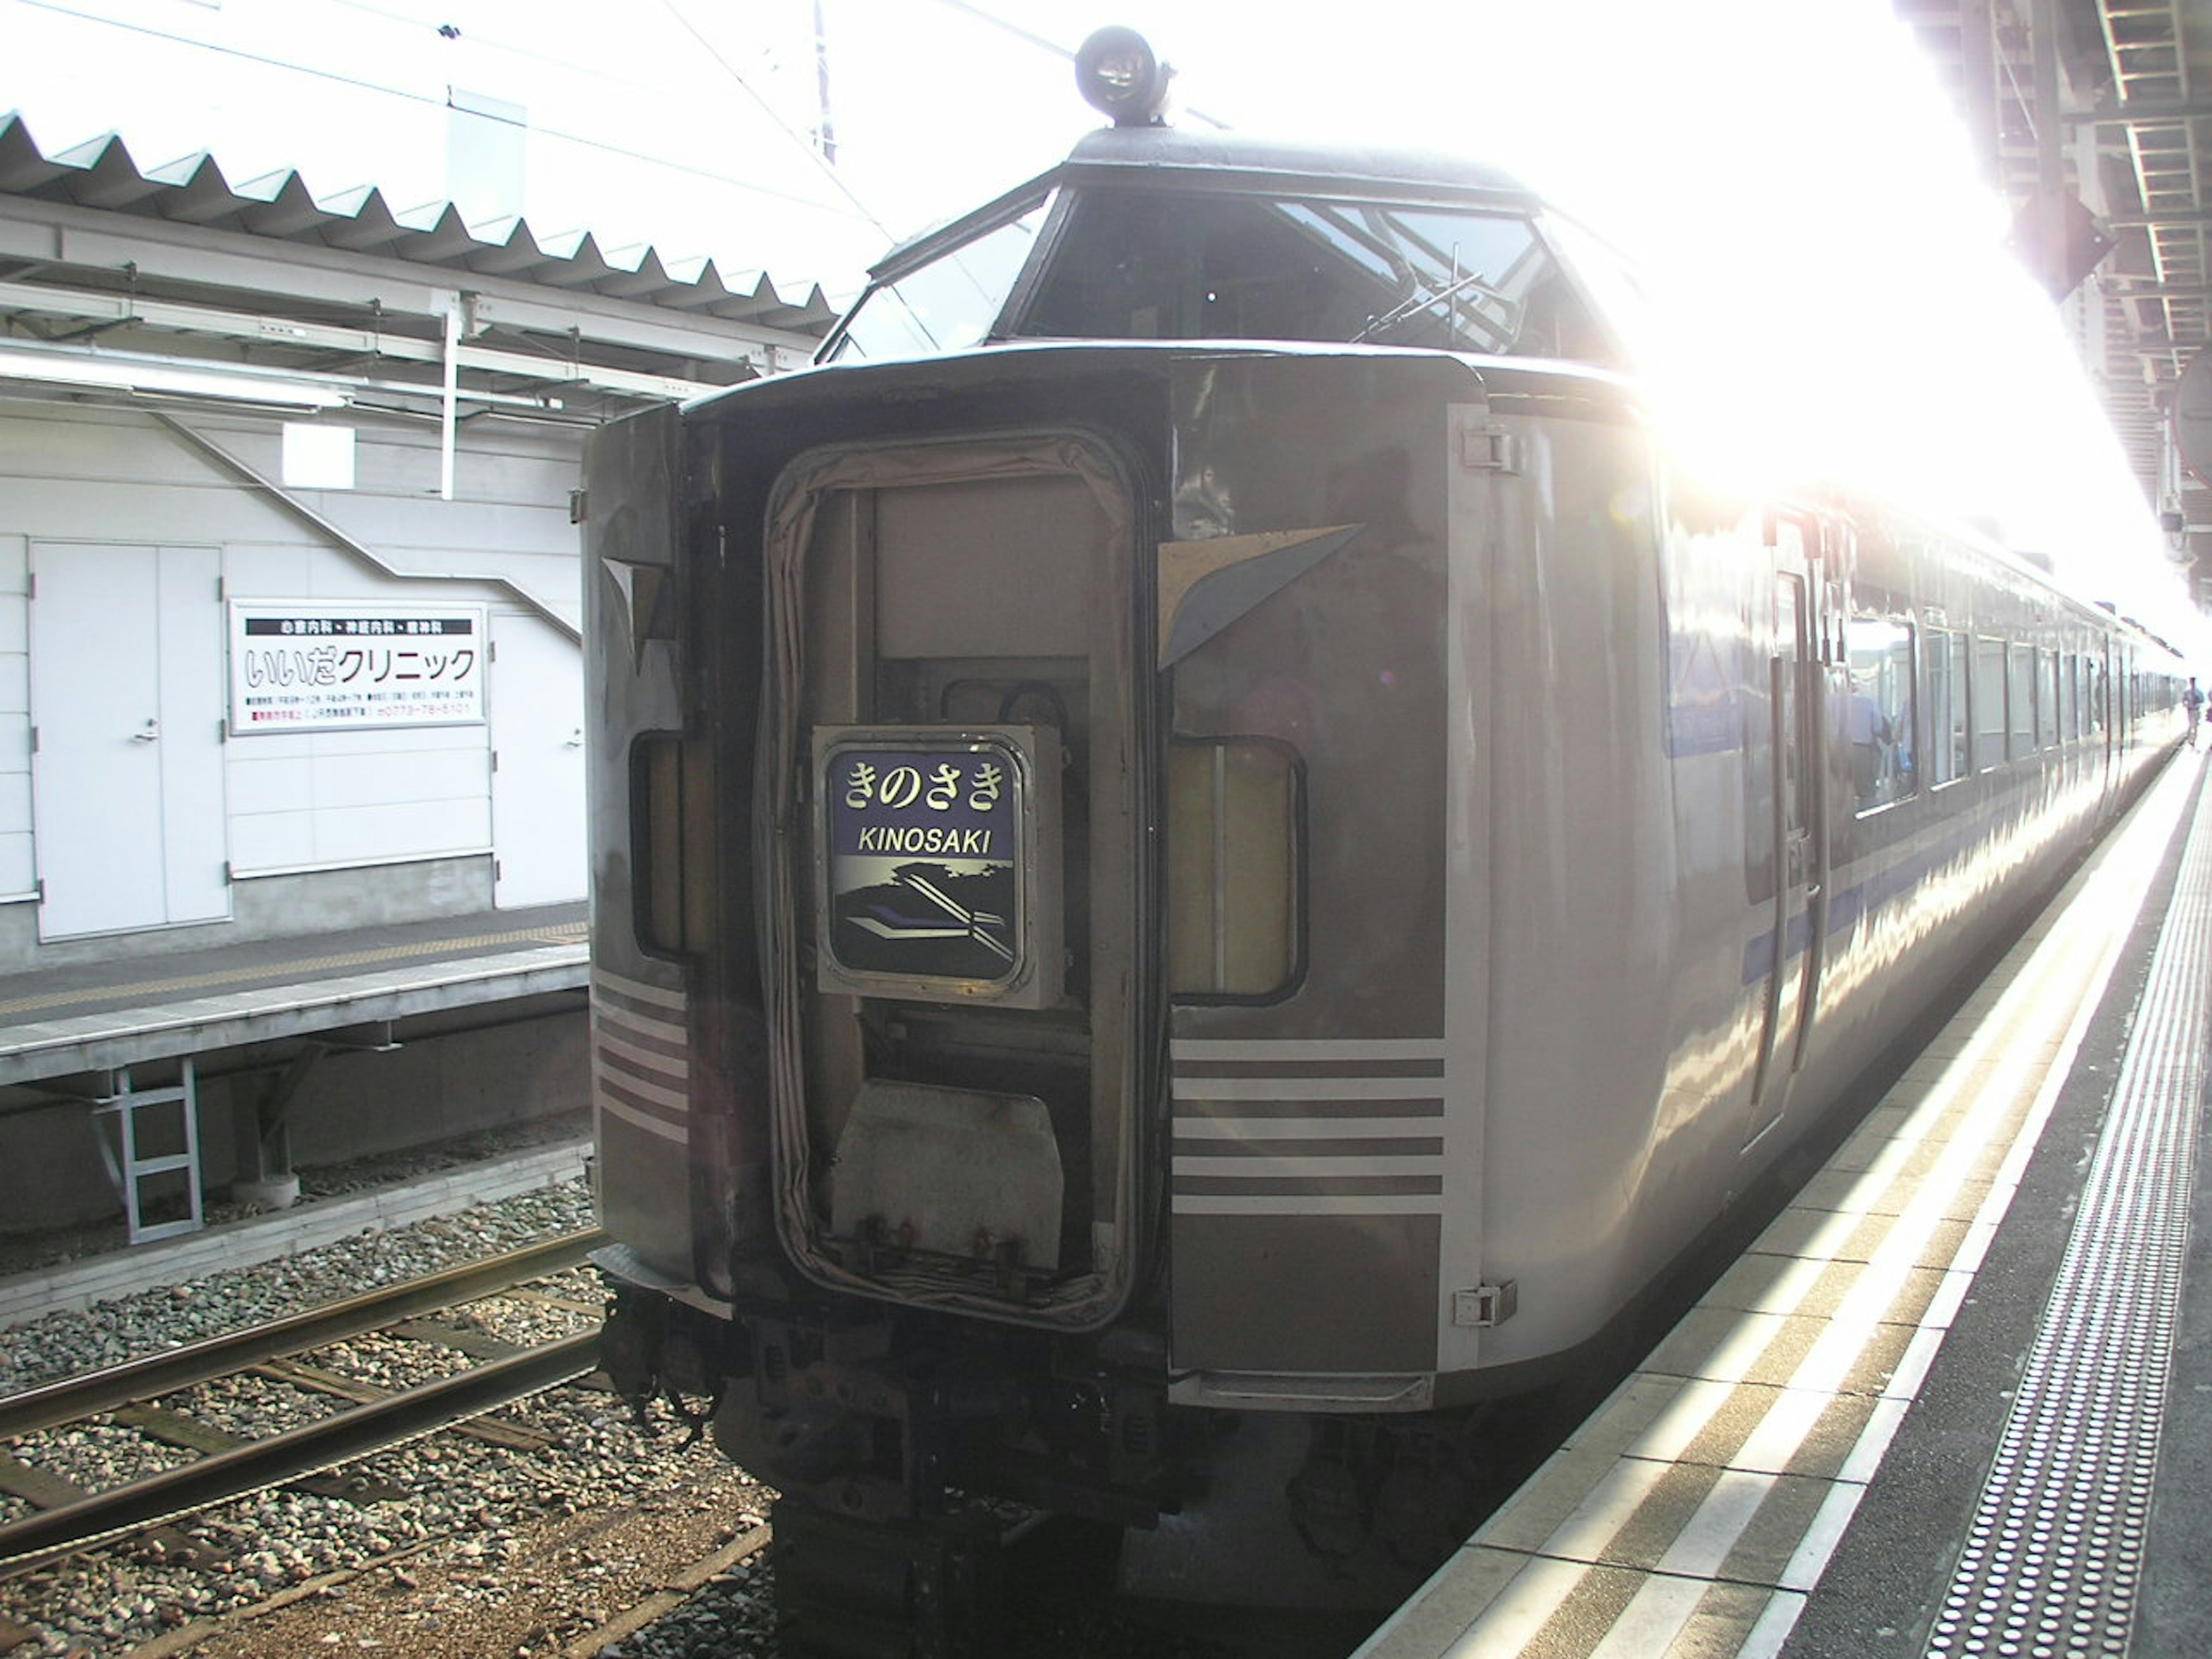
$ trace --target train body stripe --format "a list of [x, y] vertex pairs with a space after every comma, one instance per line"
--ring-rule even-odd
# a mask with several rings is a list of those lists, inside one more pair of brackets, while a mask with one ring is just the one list
[[682, 1053], [671, 1054], [657, 1046], [637, 1043], [626, 1032], [619, 1036], [603, 1029], [593, 1031], [593, 1051], [625, 1071], [678, 1084], [687, 1083], [689, 1075], [688, 1054]]
[[1377, 1159], [1421, 1159], [1432, 1167], [1443, 1155], [1441, 1137], [1401, 1136], [1370, 1138], [1268, 1138], [1249, 1139], [1200, 1139], [1180, 1144], [1176, 1150], [1177, 1168], [1188, 1162], [1194, 1170], [1210, 1164], [1224, 1173], [1243, 1173], [1243, 1166], [1257, 1159], [1342, 1159], [1370, 1163]]
[[687, 1009], [689, 1000], [684, 991], [655, 986], [617, 975], [600, 966], [592, 971], [592, 989], [616, 996], [630, 1002], [663, 1009], [681, 1016]]
[[1349, 1134], [1376, 1133], [1359, 1126], [1363, 1121], [1386, 1122], [1402, 1120], [1437, 1120], [1446, 1115], [1442, 1097], [1296, 1100], [1265, 1097], [1237, 1100], [1178, 1100], [1174, 1119], [1178, 1133], [1242, 1133], [1249, 1131], [1221, 1126], [1273, 1121], [1320, 1123], [1329, 1127], [1323, 1132]]
[[1208, 1150], [1209, 1143], [1224, 1143], [1229, 1149], [1273, 1142], [1302, 1141], [1362, 1143], [1362, 1150], [1374, 1150], [1363, 1143], [1419, 1138], [1428, 1152], [1441, 1153], [1443, 1146], [1435, 1117], [1401, 1115], [1346, 1118], [1290, 1118], [1255, 1115], [1239, 1118], [1182, 1118], [1175, 1124], [1175, 1137], [1179, 1148], [1198, 1152]]
[[595, 1092], [595, 1105], [604, 1118], [611, 1118], [631, 1127], [682, 1146], [688, 1146], [688, 1136], [682, 1124], [671, 1122], [649, 1112], [637, 1109], [614, 1091], [603, 1088]]
[[[1233, 1146], [1210, 1149], [1218, 1155], [1177, 1154], [1171, 1162], [1177, 1190], [1231, 1190], [1209, 1183], [1231, 1181], [1244, 1188], [1264, 1186], [1272, 1182], [1325, 1178], [1415, 1177], [1440, 1182], [1442, 1172], [1441, 1155], [1434, 1152], [1400, 1154], [1381, 1152], [1344, 1155], [1332, 1152], [1279, 1156], [1256, 1150], [1249, 1152]], [[1401, 1143], [1380, 1143], [1388, 1147]]]
[[1265, 1039], [1225, 1040], [1176, 1038], [1170, 1044], [1174, 1061], [1239, 1061], [1264, 1063], [1316, 1060], [1352, 1065], [1362, 1061], [1431, 1060], [1441, 1066], [1445, 1055], [1445, 1043], [1441, 1038], [1400, 1039]]
[[1386, 1059], [1368, 1060], [1272, 1059], [1262, 1066], [1249, 1061], [1208, 1060], [1185, 1057], [1175, 1060], [1174, 1073], [1176, 1077], [1195, 1079], [1260, 1075], [1290, 1077], [1356, 1075], [1370, 1077], [1425, 1078], [1433, 1081], [1444, 1076], [1444, 1066], [1438, 1060], [1421, 1059]]
[[603, 1063], [595, 1058], [592, 1070], [595, 1094], [619, 1098], [635, 1109], [655, 1112], [675, 1123], [680, 1130], [689, 1114], [689, 1098], [680, 1091], [667, 1088], [647, 1079], [611, 1073]]
[[609, 1003], [595, 995], [591, 1009], [596, 1027], [617, 1030], [639, 1042], [657, 1045], [671, 1053], [689, 1051], [689, 1035], [684, 1025], [640, 1015], [629, 1010]]
[[1444, 1176], [1444, 1043], [1433, 1038], [1178, 1040], [1172, 1043], [1175, 1143], [1170, 1201], [1176, 1215], [1267, 1217], [1437, 1214], [1440, 1212]]
[[1298, 1216], [1434, 1216], [1441, 1213], [1442, 1195], [1435, 1194], [1187, 1194], [1177, 1192], [1174, 1207], [1179, 1215], [1272, 1218]]
[[1318, 1101], [1359, 1099], [1413, 1100], [1435, 1098], [1437, 1078], [1261, 1076], [1191, 1078], [1178, 1074], [1174, 1079], [1174, 1092], [1182, 1099]]

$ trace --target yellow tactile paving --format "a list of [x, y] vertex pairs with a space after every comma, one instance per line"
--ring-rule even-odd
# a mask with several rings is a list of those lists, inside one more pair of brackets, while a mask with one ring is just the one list
[[1952, 1028], [1914, 1065], [1836, 1158], [1568, 1443], [1356, 1655], [1356, 1659], [1768, 1659], [1786, 1640], [1938, 1350], [2008, 1205], [2168, 841], [2190, 798], [2193, 769], [2176, 768], [2118, 836], [2100, 875], [2084, 874], [2074, 903], [2053, 908]]

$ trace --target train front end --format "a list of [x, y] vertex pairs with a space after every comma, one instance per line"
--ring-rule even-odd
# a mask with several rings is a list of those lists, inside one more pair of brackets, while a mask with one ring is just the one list
[[[1157, 1531], [1223, 1466], [1225, 1425], [1240, 1422], [1263, 1518], [1356, 1595], [1395, 1594], [1412, 1565], [1447, 1541], [1468, 1494], [1428, 1413], [1440, 1373], [1471, 1371], [1511, 1286], [1480, 1274], [1486, 539], [1495, 534], [1493, 482], [1536, 447], [1560, 471], [1616, 465], [1618, 395], [1606, 378], [1559, 362], [1595, 327], [1510, 184], [1439, 164], [1316, 175], [1316, 159], [1151, 128], [1097, 134], [1054, 174], [895, 258], [815, 369], [611, 428], [587, 470], [587, 649], [593, 836], [593, 1027], [603, 1261], [616, 1288], [606, 1364], [623, 1389], [672, 1398], [781, 1493], [778, 1591], [828, 1652], [898, 1651], [921, 1607], [963, 1607], [987, 1573], [993, 1522], [971, 1500], [1002, 1500]], [[1334, 1420], [1413, 1422], [1406, 1436], [1333, 1434]], [[1346, 1543], [1342, 1483], [1358, 1483], [1360, 1536]], [[1354, 1564], [1377, 1530], [1386, 1592]]]

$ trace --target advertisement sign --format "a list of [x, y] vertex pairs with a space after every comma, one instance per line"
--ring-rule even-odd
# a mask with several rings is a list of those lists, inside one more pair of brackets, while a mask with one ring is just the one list
[[485, 718], [487, 613], [484, 606], [242, 600], [229, 605], [229, 732], [232, 736], [481, 723]]

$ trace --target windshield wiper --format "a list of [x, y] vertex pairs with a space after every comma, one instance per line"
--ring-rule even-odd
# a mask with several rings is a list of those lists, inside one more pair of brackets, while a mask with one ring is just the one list
[[1380, 317], [1370, 317], [1360, 331], [1351, 337], [1351, 343], [1364, 343], [1389, 331], [1404, 321], [1437, 305], [1452, 301], [1468, 289], [1508, 310], [1509, 315], [1515, 303], [1509, 296], [1486, 283], [1479, 273], [1470, 273], [1438, 289], [1422, 289]]

